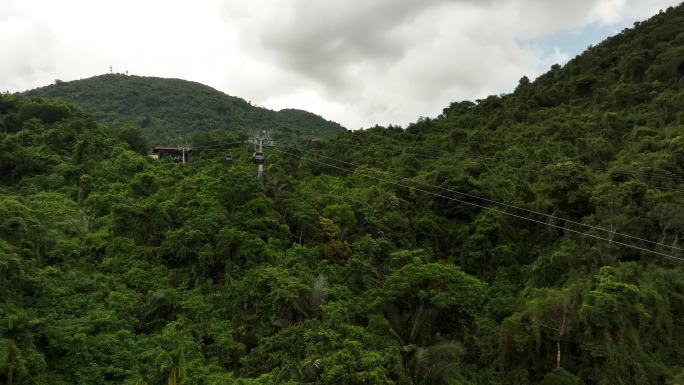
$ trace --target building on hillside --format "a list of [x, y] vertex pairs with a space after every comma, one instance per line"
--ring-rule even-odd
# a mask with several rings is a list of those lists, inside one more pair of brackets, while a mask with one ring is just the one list
[[169, 157], [175, 162], [179, 163], [183, 163], [188, 162], [193, 149], [186, 147], [166, 147], [162, 146], [160, 147], [154, 147], [154, 148], [149, 156], [155, 159], [160, 159], [164, 158]]

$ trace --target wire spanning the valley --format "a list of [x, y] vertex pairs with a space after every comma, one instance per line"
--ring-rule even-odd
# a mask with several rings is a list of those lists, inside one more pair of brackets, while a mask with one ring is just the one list
[[[684, 258], [678, 257], [673, 255], [652, 250], [628, 243], [623, 242], [593, 234], [557, 225], [496, 208], [486, 206], [427, 190], [407, 185], [391, 180], [364, 173], [357, 170], [352, 170], [332, 164], [320, 161], [316, 159], [304, 157], [304, 156], [290, 152], [274, 148], [271, 150], [329, 167], [386, 183], [411, 190], [412, 189], [430, 195], [450, 200], [491, 211], [529, 221], [570, 232], [580, 235], [608, 242], [610, 244], [614, 244], [654, 254], [683, 262]], [[630, 236], [630, 237], [658, 245], [667, 247], [671, 246], [643, 239], [638, 237]], [[674, 249], [681, 250], [683, 249], [674, 247]], [[517, 207], [512, 205], [510, 207]], [[496, 203], [500, 202], [492, 201]]]
[[[605, 232], [613, 236], [619, 236], [634, 239], [655, 245], [669, 248], [677, 250], [684, 251], [684, 248], [680, 248], [673, 245], [669, 245], [635, 236], [614, 231], [603, 227], [595, 226], [548, 214], [525, 208], [473, 194], [464, 192], [414, 180], [410, 180], [410, 182], [426, 187], [430, 187], [449, 192], [491, 203], [545, 217], [547, 218], [570, 223], [580, 226]], [[337, 159], [319, 154], [312, 154], [323, 158], [357, 167], [361, 167], [361, 165]], [[398, 180], [409, 180], [408, 178], [401, 178]], [[300, 149], [298, 149], [300, 152], [307, 152]]]
[[[602, 169], [598, 168], [589, 168], [589, 170], [596, 173], [609, 172], [619, 175], [623, 175], [646, 178], [667, 180], [671, 181], [684, 183], [684, 178], [677, 175], [657, 175], [653, 173], [615, 170]], [[511, 156], [489, 155], [489, 156], [474, 154], [462, 154], [468, 158], [487, 160], [491, 159], [508, 160], [512, 159], [522, 161], [526, 163], [535, 163], [541, 165], [549, 165], [559, 163], [557, 162], [541, 161], [515, 156]], [[196, 146], [191, 148], [198, 150], [221, 149], [226, 146], [246, 143], [244, 141], [237, 141], [239, 142], [220, 143]], [[430, 156], [423, 154], [402, 151], [396, 155], [408, 155], [425, 159], [438, 159], [445, 155], [453, 155], [453, 153], [445, 152], [437, 155]], [[370, 146], [359, 143], [350, 142], [344, 139], [330, 139], [325, 142], [335, 142], [365, 148], [367, 149]], [[656, 187], [662, 190], [681, 192], [684, 193], [684, 190], [664, 187]], [[468, 143], [483, 144], [479, 141], [467, 140]]]
[[201, 150], [214, 149], [221, 150], [225, 149], [226, 146], [230, 146], [240, 144], [245, 144], [245, 141], [235, 141], [237, 142], [220, 143], [214, 144], [202, 145], [194, 147], [190, 147], [194, 150]]
[[[684, 176], [676, 175], [659, 175], [649, 172], [643, 172], [615, 170], [611, 170], [599, 168], [587, 168], [591, 171], [597, 173], [605, 173], [609, 172], [615, 174], [637, 177], [654, 179], [658, 179], [684, 183]], [[535, 163], [541, 165], [550, 165], [559, 163], [560, 161], [555, 162], [549, 161], [542, 161], [510, 155], [510, 156], [493, 155], [465, 154], [462, 155], [470, 158], [479, 159], [518, 160], [527, 163]], [[455, 153], [446, 152], [436, 155], [428, 155], [402, 151], [399, 155], [408, 155], [425, 159], [438, 159], [444, 155], [452, 155]], [[346, 140], [348, 139], [330, 139], [325, 142], [335, 142], [368, 149], [368, 145]], [[684, 190], [679, 189], [663, 188], [659, 187], [660, 189], [673, 191], [684, 192]], [[464, 142], [483, 145], [483, 143], [472, 140], [467, 140]], [[392, 143], [399, 145], [402, 143]]]
[[[486, 206], [438, 193], [378, 177], [325, 162], [286, 151], [274, 148], [270, 150], [333, 168], [409, 189], [476, 207], [492, 211], [570, 232], [627, 247], [677, 260], [684, 262], [684, 258], [661, 252], [644, 248], [633, 244], [617, 241], [614, 237], [623, 237], [683, 252], [684, 248], [653, 241], [640, 237], [622, 233], [601, 227], [595, 226], [548, 214], [472, 194], [405, 178], [399, 178], [400, 181], [405, 180], [425, 187], [429, 187], [490, 203], [544, 217], [607, 233], [609, 237], [605, 237], [546, 222], [508, 211]], [[296, 148], [298, 151], [355, 167], [362, 167], [361, 165]], [[233, 142], [229, 143], [197, 147], [197, 149], [205, 149], [211, 151], [220, 151], [227, 146], [246, 142]]]
[[[678, 179], [673, 176], [661, 176], [644, 173], [641, 174], [633, 172], [623, 171], [609, 171], [615, 174], [632, 176], [637, 177], [665, 179], [684, 182], [684, 179]], [[202, 146], [192, 147], [193, 150], [206, 151], [222, 151], [227, 146], [246, 143], [244, 141], [232, 142], [220, 144], [200, 145]], [[438, 159], [444, 155], [454, 155], [447, 152], [434, 156], [429, 156], [422, 154], [407, 152], [403, 151], [394, 155], [408, 155], [420, 158], [433, 160]], [[462, 154], [468, 158], [487, 160], [495, 159], [504, 160], [510, 160], [510, 158], [496, 155], [488, 156], [472, 154]], [[510, 157], [517, 160], [544, 165], [555, 164], [555, 162], [547, 162], [537, 161], [520, 157]], [[658, 186], [651, 186], [660, 190], [684, 193], [684, 190], [680, 189]], [[352, 143], [337, 139], [333, 139], [326, 142], [336, 142], [366, 148], [363, 144]], [[593, 172], [609, 172], [608, 170], [596, 169], [588, 169]], [[352, 163], [339, 160], [338, 161], [352, 165], [357, 166]], [[610, 230], [603, 229], [605, 232]]]

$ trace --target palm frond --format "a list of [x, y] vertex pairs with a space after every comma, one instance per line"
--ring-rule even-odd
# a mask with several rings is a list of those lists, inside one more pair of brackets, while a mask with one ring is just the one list
[[429, 350], [423, 347], [417, 347], [414, 354], [412, 362], [413, 370], [413, 379], [415, 384], [420, 384], [424, 383], [425, 378], [429, 371], [430, 359], [430, 354]]
[[404, 335], [403, 320], [399, 311], [397, 307], [392, 305], [387, 308], [388, 321], [390, 325], [390, 333], [396, 338], [400, 345], [406, 345], [406, 342], [403, 337]]
[[465, 349], [461, 344], [455, 341], [444, 341], [426, 348], [428, 349], [430, 359], [428, 373], [425, 379], [430, 383], [440, 383], [450, 372], [458, 367], [459, 362], [459, 358], [465, 354]]
[[427, 309], [421, 304], [417, 311], [412, 324], [409, 339], [410, 342], [424, 345], [431, 342], [427, 340], [435, 333], [432, 332], [433, 326], [437, 313], [434, 309]]
[[326, 300], [329, 289], [329, 283], [327, 277], [321, 273], [317, 277], [312, 283], [311, 296], [311, 304], [313, 309], [317, 308]]

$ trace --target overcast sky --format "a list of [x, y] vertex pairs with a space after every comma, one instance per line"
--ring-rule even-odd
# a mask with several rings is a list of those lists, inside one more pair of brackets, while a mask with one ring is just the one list
[[110, 66], [117, 72], [193, 80], [272, 109], [295, 108], [309, 110], [353, 129], [379, 124], [407, 124], [422, 116], [435, 116], [451, 102], [511, 91], [524, 74], [533, 79], [555, 63], [563, 64], [585, 48], [678, 2], [671, 0], [250, 0], [246, 1], [194, 0], [120, 0], [107, 2], [96, 0], [0, 0], [0, 91], [21, 91], [52, 83], [55, 79], [74, 80], [108, 72]]

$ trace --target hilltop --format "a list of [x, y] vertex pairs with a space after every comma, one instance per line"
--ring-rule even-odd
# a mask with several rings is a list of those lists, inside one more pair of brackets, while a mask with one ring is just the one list
[[194, 135], [216, 130], [224, 130], [230, 134], [243, 133], [251, 129], [271, 130], [276, 141], [295, 143], [316, 138], [329, 138], [345, 131], [345, 127], [309, 112], [295, 109], [286, 109], [275, 111], [255, 106], [240, 98], [227, 95], [206, 85], [185, 80], [115, 74], [106, 74], [84, 79], [66, 82], [58, 81], [54, 84], [25, 92], [26, 96], [51, 98], [66, 101], [74, 104], [93, 116], [97, 121], [113, 127], [128, 125], [139, 126], [150, 145], [172, 144], [187, 141]]

